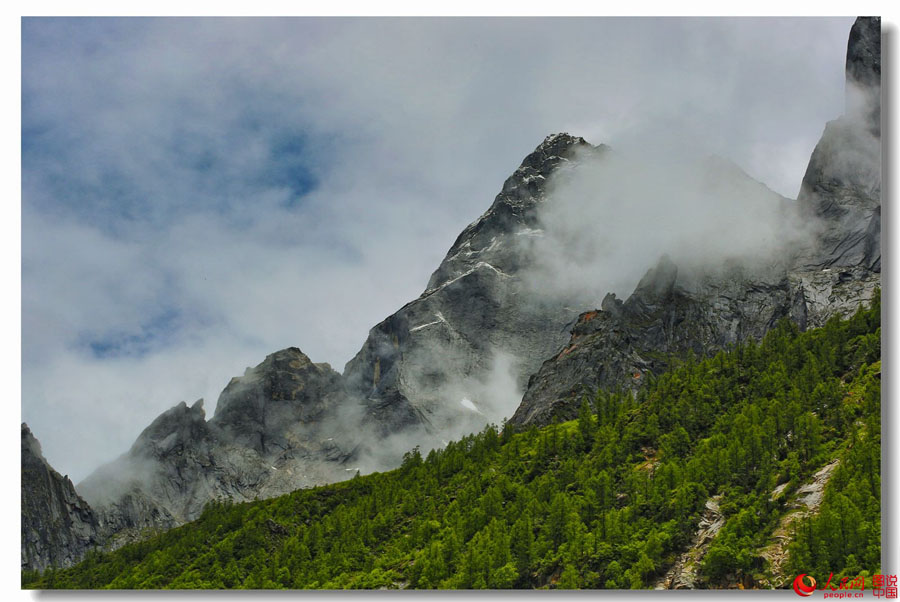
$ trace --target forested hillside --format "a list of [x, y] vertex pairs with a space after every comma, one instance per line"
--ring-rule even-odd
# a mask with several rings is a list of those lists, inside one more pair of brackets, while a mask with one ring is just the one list
[[[257, 502], [210, 504], [197, 521], [110, 553], [91, 553], [83, 563], [69, 569], [22, 574], [25, 588], [652, 588], [692, 545], [705, 511], [715, 506], [723, 522], [696, 558], [696, 587], [781, 586], [790, 572], [843, 576], [877, 572], [880, 567], [880, 300], [870, 308], [803, 334], [785, 320], [758, 343], [751, 341], [711, 358], [671, 361], [678, 366], [648, 383], [638, 395], [600, 391], [586, 393], [578, 420], [522, 431], [490, 427], [426, 455], [410, 452], [399, 469]], [[762, 554], [811, 477], [834, 462], [818, 511], [789, 522], [788, 563], [777, 571]]]

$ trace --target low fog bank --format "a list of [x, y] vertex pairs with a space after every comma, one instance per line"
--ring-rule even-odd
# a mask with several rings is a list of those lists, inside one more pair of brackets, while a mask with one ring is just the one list
[[[814, 170], [825, 170], [824, 174], [817, 174], [819, 179], [840, 182], [844, 195], [852, 190], [860, 196], [880, 201], [882, 180], [881, 167], [882, 143], [880, 129], [880, 87], [863, 87], [849, 80], [846, 86], [847, 109], [845, 114], [838, 119], [828, 122], [825, 131], [814, 152], [804, 180], [810, 179]], [[807, 191], [801, 190], [801, 200]]]
[[717, 156], [640, 157], [611, 150], [599, 156], [588, 153], [551, 177], [549, 197], [540, 210], [541, 235], [526, 238], [524, 251], [533, 259], [523, 279], [536, 295], [589, 309], [597, 307], [608, 291], [627, 299], [642, 276], [667, 254], [685, 274], [712, 274], [727, 264], [739, 264], [751, 269], [766, 269], [782, 261], [814, 239], [818, 228], [814, 221], [800, 217], [796, 202], [780, 195], [751, 178], [736, 165]]
[[[488, 424], [500, 425], [513, 413], [520, 403], [524, 390], [518, 378], [521, 371], [519, 359], [507, 349], [492, 349], [490, 363], [485, 370], [447, 382], [431, 393], [432, 402], [426, 415], [427, 423], [420, 427], [390, 434], [387, 438], [373, 441], [370, 448], [371, 456], [360, 460], [365, 472], [375, 470], [389, 470], [395, 468], [404, 454], [417, 446], [423, 453], [444, 447], [449, 442], [480, 431]], [[440, 362], [440, 354], [436, 353], [431, 359]]]

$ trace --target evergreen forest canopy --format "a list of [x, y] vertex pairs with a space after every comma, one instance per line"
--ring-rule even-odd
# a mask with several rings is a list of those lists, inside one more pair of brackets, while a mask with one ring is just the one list
[[[714, 496], [725, 522], [697, 563], [698, 587], [734, 587], [743, 583], [787, 585], [798, 572], [839, 579], [880, 572], [881, 340], [879, 297], [845, 321], [834, 317], [822, 328], [802, 333], [786, 319], [758, 342], [751, 340], [707, 359], [673, 360], [674, 369], [650, 381], [637, 396], [600, 390], [584, 396], [578, 420], [520, 431], [491, 427], [422, 456], [417, 449], [407, 454], [401, 468], [252, 503], [211, 502], [197, 521], [108, 553], [93, 552], [71, 569], [22, 573], [24, 588], [652, 588], [693, 542], [707, 503]], [[787, 560], [778, 575], [760, 555], [804, 484], [821, 468], [836, 461], [817, 513], [791, 521]]]

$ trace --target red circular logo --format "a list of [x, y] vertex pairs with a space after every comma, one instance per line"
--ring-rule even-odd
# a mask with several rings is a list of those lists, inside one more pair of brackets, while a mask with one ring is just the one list
[[[799, 574], [793, 582], [793, 589], [798, 595], [806, 597], [811, 595], [815, 589], [816, 581], [811, 575], [803, 574]], [[803, 577], [807, 577], [810, 583], [807, 585]]]

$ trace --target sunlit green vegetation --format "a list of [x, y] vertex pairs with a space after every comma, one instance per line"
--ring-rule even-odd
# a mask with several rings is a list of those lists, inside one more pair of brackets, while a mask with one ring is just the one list
[[[22, 574], [25, 588], [651, 588], [692, 541], [707, 499], [718, 494], [726, 523], [709, 547], [699, 569], [700, 586], [731, 586], [766, 569], [758, 553], [788, 509], [785, 502], [819, 468], [836, 458], [841, 461], [826, 489], [820, 515], [796, 522], [790, 569], [813, 574], [875, 572], [880, 566], [880, 301], [871, 308], [804, 334], [784, 320], [760, 342], [750, 341], [706, 360], [691, 358], [650, 382], [639, 395], [600, 391], [585, 396], [577, 421], [520, 431], [491, 427], [424, 455], [412, 450], [399, 469], [253, 503], [211, 503], [197, 521], [111, 553], [94, 553], [71, 569]], [[784, 494], [771, 500], [774, 488], [785, 483]]]

